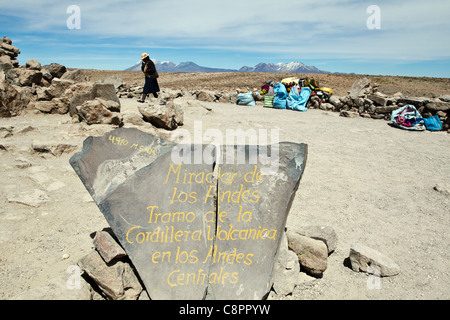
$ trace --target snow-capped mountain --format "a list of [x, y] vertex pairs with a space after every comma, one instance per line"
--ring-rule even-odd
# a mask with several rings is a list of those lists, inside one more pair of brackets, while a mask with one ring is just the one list
[[[158, 72], [162, 72], [175, 73], [179, 72], [183, 73], [200, 72], [198, 73], [219, 72], [237, 72], [237, 70], [223, 69], [203, 67], [198, 65], [193, 62], [182, 62], [178, 64], [168, 61], [161, 62], [156, 60], [152, 59]], [[141, 71], [141, 60], [135, 65], [125, 70], [126, 71]]]
[[[182, 72], [188, 73], [193, 72], [205, 73], [212, 72], [254, 72], [277, 73], [329, 73], [331, 72], [320, 70], [313, 66], [308, 66], [300, 62], [280, 63], [272, 64], [274, 63], [260, 63], [253, 67], [244, 66], [238, 70], [213, 68], [203, 67], [198, 65], [193, 62], [182, 62], [178, 64], [168, 61], [161, 62], [153, 59], [158, 72], [167, 72], [171, 73]], [[125, 70], [127, 71], [141, 71], [141, 63], [140, 61], [135, 65]]]
[[327, 71], [320, 70], [313, 66], [308, 66], [300, 62], [291, 62], [289, 63], [275, 63], [277, 64], [269, 63], [259, 63], [254, 67], [250, 67], [244, 66], [238, 71], [243, 72], [258, 72], [281, 73], [330, 73]]

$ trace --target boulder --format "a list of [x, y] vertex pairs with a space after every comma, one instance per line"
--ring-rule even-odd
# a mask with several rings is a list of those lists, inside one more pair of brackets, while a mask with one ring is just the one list
[[40, 71], [41, 69], [41, 65], [38, 61], [34, 59], [31, 59], [27, 61], [25, 67], [28, 69]]
[[356, 80], [352, 85], [352, 87], [350, 91], [349, 92], [350, 97], [355, 98], [363, 96], [367, 93], [367, 89], [369, 88], [371, 84], [371, 80], [367, 78], [363, 78]]
[[351, 265], [352, 270], [356, 272], [362, 271], [368, 273], [383, 277], [392, 276], [396, 275], [401, 271], [398, 265], [388, 257], [381, 253], [373, 249], [361, 244], [352, 244], [349, 257]]
[[19, 75], [19, 84], [22, 86], [31, 86], [34, 84], [38, 84], [41, 82], [42, 78], [42, 74], [40, 71], [28, 69], [17, 69], [17, 71]]
[[12, 45], [6, 42], [2, 42], [0, 45], [0, 55], [4, 54], [10, 56], [11, 58], [15, 58], [20, 54], [20, 50]]
[[41, 68], [42, 76], [43, 74], [43, 79], [47, 80], [50, 83], [52, 81], [53, 77], [49, 70], [44, 68]]
[[116, 75], [112, 75], [103, 80], [102, 83], [113, 84], [115, 89], [117, 90], [123, 86], [123, 79]]
[[379, 92], [375, 92], [377, 93], [370, 94], [366, 97], [369, 99], [377, 106], [386, 106], [388, 102], [388, 97], [385, 95]]
[[50, 65], [42, 67], [45, 69], [49, 71], [53, 78], [61, 78], [63, 75], [67, 70], [65, 66], [60, 64], [55, 63], [51, 63]]
[[143, 115], [143, 119], [158, 128], [162, 128], [168, 130], [174, 130], [183, 124], [183, 120], [184, 116], [183, 110], [176, 103], [175, 105], [171, 99], [166, 105], [162, 104], [158, 104], [138, 107], [139, 112]]
[[401, 97], [397, 99], [397, 104], [401, 106], [406, 105], [412, 105], [416, 107], [417, 108], [419, 108], [425, 105], [429, 102], [430, 102], [430, 99], [425, 97]]
[[199, 101], [212, 102], [215, 100], [214, 94], [210, 92], [204, 91], [200, 91], [197, 96], [197, 98]]
[[89, 100], [85, 102], [80, 106], [77, 107], [77, 115], [81, 121], [85, 121], [88, 125], [97, 124], [110, 124], [120, 126], [123, 121], [123, 116], [119, 113], [112, 112], [102, 103], [101, 99], [95, 99], [93, 100]]
[[391, 106], [387, 106], [375, 107], [375, 113], [382, 114], [391, 114], [394, 110], [398, 109], [398, 106], [396, 105], [389, 105]]
[[51, 86], [45, 89], [52, 98], [56, 98], [61, 97], [70, 86], [74, 84], [74, 81], [65, 79], [54, 78], [51, 83]]
[[435, 112], [440, 111], [449, 111], [450, 109], [450, 102], [430, 102], [425, 105], [428, 110], [435, 111]]
[[94, 246], [101, 256], [106, 263], [110, 263], [112, 260], [123, 258], [127, 256], [124, 250], [117, 242], [112, 236], [110, 232], [104, 231], [99, 231], [95, 233], [93, 241]]
[[22, 99], [22, 95], [14, 86], [7, 82], [8, 81], [2, 80], [4, 81], [0, 81], [0, 117], [9, 117], [16, 116], [23, 110], [27, 107], [27, 100]]
[[[113, 84], [105, 83], [95, 83], [92, 85], [86, 85], [84, 89], [79, 87], [82, 91], [78, 93], [73, 94], [72, 98], [71, 98], [69, 111], [71, 116], [77, 114], [77, 107], [82, 105], [84, 102], [98, 98], [105, 100], [114, 101], [120, 105], [120, 101], [117, 95]], [[83, 90], [88, 90], [87, 92]]]
[[336, 233], [332, 227], [326, 226], [319, 226], [312, 225], [308, 226], [303, 226], [295, 228], [293, 231], [301, 235], [324, 242], [327, 246], [328, 254], [331, 254], [335, 250], [337, 246], [338, 238]]
[[76, 82], [87, 82], [89, 81], [89, 77], [85, 75], [84, 75], [82, 71], [78, 69], [74, 69], [76, 70], [71, 70], [64, 73], [61, 78], [63, 80], [70, 80]]
[[93, 251], [78, 262], [78, 266], [96, 283], [102, 294], [106, 296], [107, 299], [116, 300], [137, 300], [143, 289], [137, 277], [129, 263], [120, 260], [113, 263], [106, 263], [97, 251]]
[[273, 279], [273, 289], [277, 295], [281, 295], [285, 296], [292, 293], [297, 283], [300, 270], [300, 266], [299, 261], [295, 252], [291, 251], [288, 246], [288, 241], [285, 233], [283, 233], [278, 254], [277, 261], [275, 264]]
[[316, 240], [299, 234], [299, 233], [288, 230], [286, 233], [288, 240], [288, 244], [290, 249], [296, 253], [300, 264], [302, 269], [307, 273], [315, 277], [321, 277], [326, 269], [327, 268], [328, 250], [327, 246], [324, 242], [320, 240]]
[[3, 36], [2, 42], [5, 43], [12, 45], [10, 44], [12, 44], [12, 40], [6, 36]]

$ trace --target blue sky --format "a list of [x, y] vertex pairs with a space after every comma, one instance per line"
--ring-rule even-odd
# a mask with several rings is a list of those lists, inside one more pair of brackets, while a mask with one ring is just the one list
[[[7, 35], [20, 50], [19, 63], [23, 64], [32, 57], [44, 65], [55, 62], [74, 68], [84, 68], [122, 70], [136, 64], [142, 52], [148, 52], [151, 58], [161, 61], [183, 62], [190, 61], [208, 67], [239, 69], [243, 66], [254, 66], [260, 62], [272, 63], [298, 61], [327, 71], [363, 74], [441, 77], [450, 77], [450, 1], [440, 0], [384, 0], [362, 1], [349, 0], [335, 1], [329, 0], [313, 1], [293, 0], [280, 2], [263, 0], [254, 1], [230, 0], [225, 1], [207, 0], [147, 0], [143, 1], [127, 0], [94, 1], [76, 0], [44, 0], [40, 1], [24, 0], [0, 0], [0, 36]], [[76, 5], [80, 10], [80, 29], [69, 29], [66, 22], [74, 12], [66, 12], [69, 5]], [[379, 29], [368, 29], [367, 21], [375, 17], [380, 22]], [[378, 17], [366, 10], [373, 4], [380, 9]]]

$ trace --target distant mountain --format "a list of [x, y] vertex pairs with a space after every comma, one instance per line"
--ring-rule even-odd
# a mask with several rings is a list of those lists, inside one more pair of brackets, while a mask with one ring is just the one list
[[[192, 62], [182, 62], [178, 64], [168, 61], [162, 62], [155, 60], [153, 60], [158, 71], [159, 72], [177, 73], [178, 72], [184, 73], [197, 72], [202, 73], [225, 72], [254, 72], [277, 73], [324, 73], [328, 74], [331, 72], [320, 70], [313, 66], [308, 66], [300, 62], [280, 63], [275, 64], [271, 63], [260, 63], [253, 67], [244, 66], [238, 70], [202, 67]], [[141, 71], [141, 64], [140, 60], [137, 64], [125, 70], [126, 71]]]
[[288, 63], [279, 63], [275, 64], [271, 63], [258, 63], [255, 67], [251, 67], [245, 66], [240, 69], [239, 68], [239, 72], [256, 72], [279, 73], [329, 73], [331, 72], [320, 70], [313, 66], [308, 66], [300, 62], [292, 62]]
[[[158, 72], [178, 73], [196, 73], [194, 72], [203, 73], [226, 72], [237, 72], [237, 70], [226, 69], [214, 68], [203, 67], [198, 65], [193, 62], [182, 62], [178, 64], [169, 61], [161, 62], [154, 59], [153, 61]], [[125, 70], [126, 71], [141, 71], [141, 63], [140, 61], [135, 65]]]

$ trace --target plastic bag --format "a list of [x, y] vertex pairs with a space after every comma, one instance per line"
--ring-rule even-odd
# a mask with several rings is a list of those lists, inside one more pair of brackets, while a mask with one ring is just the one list
[[287, 107], [287, 92], [286, 88], [282, 83], [278, 83], [274, 88], [275, 97], [273, 103], [273, 108], [278, 109], [286, 109]]
[[424, 123], [427, 130], [432, 131], [438, 131], [442, 130], [443, 126], [443, 125], [439, 117], [439, 116], [436, 115], [428, 118], [424, 118]]
[[238, 100], [238, 105], [256, 106], [254, 105], [256, 105], [255, 101], [251, 92], [247, 93], [244, 93], [238, 94], [237, 98]]
[[289, 97], [287, 99], [287, 108], [292, 110], [301, 111], [307, 111], [306, 105], [308, 101], [311, 94], [311, 88], [307, 87], [302, 88], [300, 92], [299, 91], [297, 86], [295, 86], [291, 89]]

